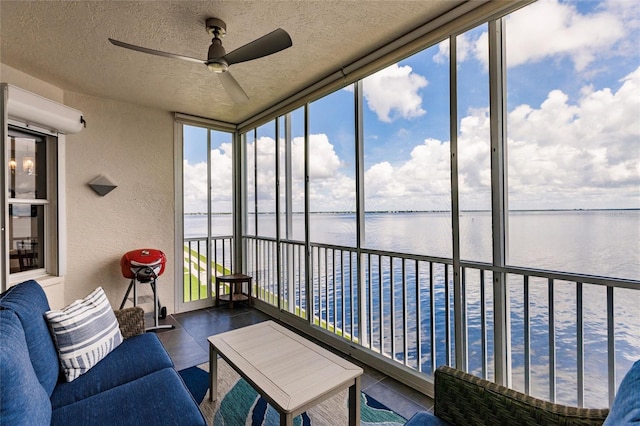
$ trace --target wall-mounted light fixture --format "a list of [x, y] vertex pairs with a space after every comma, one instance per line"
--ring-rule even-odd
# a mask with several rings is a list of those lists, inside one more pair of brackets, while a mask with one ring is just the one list
[[88, 184], [95, 192], [101, 196], [104, 196], [110, 192], [118, 186], [104, 175], [100, 175], [93, 180]]
[[14, 158], [12, 158], [9, 162], [9, 166], [12, 174], [15, 174], [15, 171], [17, 163], [16, 162]]

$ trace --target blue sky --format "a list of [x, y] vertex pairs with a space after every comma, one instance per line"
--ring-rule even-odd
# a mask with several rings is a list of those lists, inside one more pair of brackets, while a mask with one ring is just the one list
[[[577, 1], [541, 0], [507, 16], [507, 107], [509, 204], [512, 209], [585, 208], [640, 208], [640, 36], [640, 2], [629, 0]], [[367, 209], [440, 210], [450, 208], [449, 139], [449, 45], [446, 40], [364, 79], [365, 184]], [[460, 193], [463, 209], [486, 209], [489, 204], [489, 180], [487, 28], [484, 24], [457, 37], [458, 102]], [[310, 105], [312, 209], [339, 210], [353, 205], [354, 178], [353, 115], [353, 92], [347, 87]], [[201, 179], [194, 170], [202, 160], [201, 154], [185, 147], [185, 180], [193, 207], [201, 203]], [[260, 154], [273, 146], [273, 136], [263, 128], [258, 136], [259, 169], [269, 172], [269, 156]], [[302, 113], [293, 113], [294, 158], [301, 159]], [[257, 177], [262, 182], [259, 199], [273, 200], [272, 173]], [[228, 147], [213, 144], [220, 154], [215, 160], [230, 161]], [[219, 142], [229, 143], [222, 134]], [[300, 197], [300, 187], [293, 195]]]

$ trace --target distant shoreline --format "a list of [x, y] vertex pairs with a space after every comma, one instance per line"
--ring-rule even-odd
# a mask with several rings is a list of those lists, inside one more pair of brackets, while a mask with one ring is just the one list
[[[542, 209], [520, 210], [509, 210], [513, 213], [520, 213], [555, 212], [596, 212], [619, 211], [640, 211], [640, 208], [611, 208], [609, 209]], [[451, 213], [451, 210], [388, 210], [382, 211], [366, 211], [365, 214], [395, 214], [418, 213]], [[356, 214], [356, 211], [312, 211], [308, 214]], [[460, 213], [491, 213], [491, 210], [461, 210]], [[207, 213], [197, 212], [199, 213], [184, 213], [184, 216], [207, 216]], [[230, 215], [233, 213], [227, 212], [215, 212], [211, 215]], [[259, 215], [275, 215], [275, 212], [260, 212]], [[292, 212], [293, 215], [303, 215], [305, 212]]]

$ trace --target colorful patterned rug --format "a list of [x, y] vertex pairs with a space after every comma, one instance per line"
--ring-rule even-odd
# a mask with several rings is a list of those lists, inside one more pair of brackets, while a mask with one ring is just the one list
[[[209, 426], [279, 426], [279, 414], [246, 382], [223, 360], [218, 359], [218, 400], [214, 402], [209, 402], [208, 391], [200, 404], [200, 408], [206, 419]], [[294, 426], [335, 426], [348, 424], [348, 394], [346, 390], [320, 403], [294, 419]], [[406, 424], [406, 419], [364, 393], [361, 393], [361, 425], [394, 426], [400, 426]], [[197, 367], [202, 370], [208, 372], [209, 364], [205, 363]], [[192, 377], [200, 377], [197, 381], [206, 376], [193, 373]], [[190, 388], [195, 386], [187, 384]]]

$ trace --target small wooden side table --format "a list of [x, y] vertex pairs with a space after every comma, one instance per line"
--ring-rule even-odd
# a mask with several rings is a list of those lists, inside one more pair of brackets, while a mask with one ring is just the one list
[[[244, 274], [232, 274], [228, 275], [216, 276], [216, 292], [215, 307], [219, 306], [220, 299], [229, 301], [229, 308], [233, 308], [233, 303], [236, 301], [241, 301], [248, 300], [249, 306], [252, 306], [253, 302], [252, 297], [252, 277]], [[229, 284], [230, 292], [228, 295], [220, 295], [221, 283], [225, 283]], [[242, 292], [242, 283], [248, 283], [248, 290], [246, 294]]]

